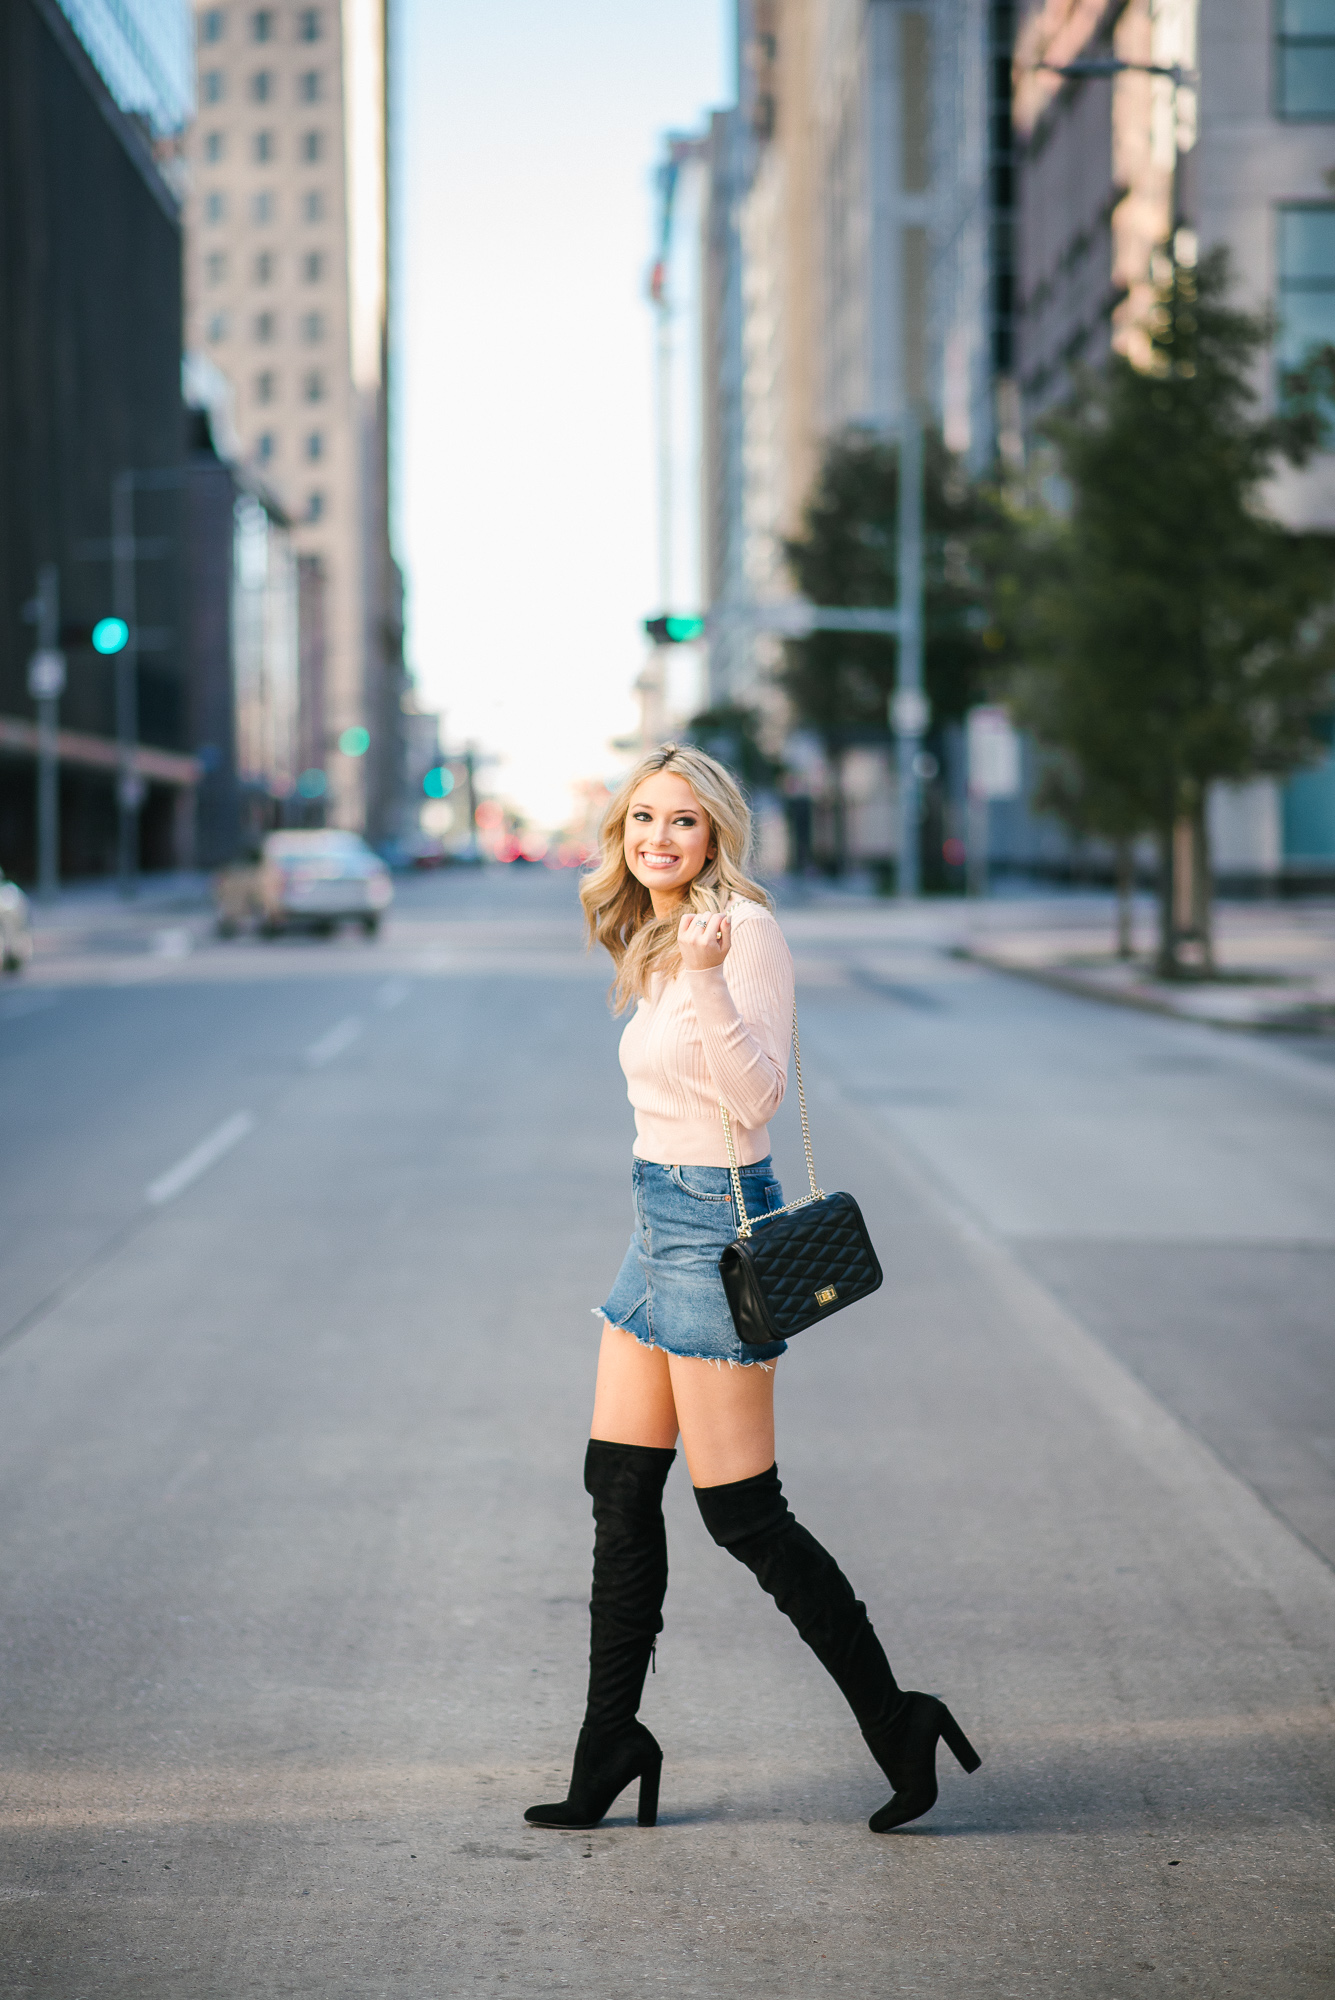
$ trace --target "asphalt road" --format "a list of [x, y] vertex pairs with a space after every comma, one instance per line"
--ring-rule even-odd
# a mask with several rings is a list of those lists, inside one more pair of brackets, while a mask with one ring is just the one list
[[[1335, 1069], [1278, 1046], [1095, 1005], [967, 966], [943, 954], [935, 921], [853, 904], [790, 911], [821, 1178], [859, 1194], [888, 1275], [881, 1294], [797, 1343], [780, 1368], [780, 1465], [792, 1500], [865, 1594], [903, 1682], [945, 1692], [986, 1758], [973, 1779], [945, 1767], [938, 1811], [898, 1836], [865, 1831], [885, 1791], [835, 1693], [753, 1581], [706, 1540], [679, 1464], [668, 1486], [673, 1585], [645, 1714], [667, 1751], [660, 1828], [641, 1832], [622, 1808], [593, 1835], [540, 1834], [521, 1813], [564, 1779], [582, 1697], [590, 1526], [580, 1475], [597, 1331], [591, 1313], [625, 1247], [630, 1126], [599, 969], [579, 954], [570, 878], [514, 871], [409, 884], [383, 942], [214, 944], [190, 912], [70, 927], [0, 1004], [0, 1995], [192, 2000], [259, 1995], [924, 1996], [1327, 1995], [1332, 1987], [1332, 1686], [1335, 1646]], [[786, 1112], [778, 1156], [793, 1180], [801, 1150]]]

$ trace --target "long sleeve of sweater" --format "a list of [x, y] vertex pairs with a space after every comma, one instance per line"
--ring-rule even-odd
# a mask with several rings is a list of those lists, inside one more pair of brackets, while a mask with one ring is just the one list
[[733, 942], [720, 968], [660, 979], [636, 1009], [621, 1038], [620, 1057], [636, 1119], [636, 1155], [666, 1164], [727, 1165], [727, 1155], [719, 1104], [720, 1096], [729, 1108], [738, 1160], [744, 1164], [763, 1159], [770, 1150], [767, 1122], [785, 1093], [793, 1001], [793, 968], [787, 946], [772, 914], [759, 904], [736, 898], [731, 906]]
[[792, 1022], [794, 978], [791, 957], [778, 925], [767, 916], [736, 924], [728, 957], [720, 967], [682, 973], [697, 1019], [710, 1079], [735, 1120], [745, 1128], [763, 1128], [784, 1100]]

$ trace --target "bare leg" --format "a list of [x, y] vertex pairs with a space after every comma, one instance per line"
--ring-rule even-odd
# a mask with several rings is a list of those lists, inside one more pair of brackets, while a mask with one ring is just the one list
[[676, 1444], [679, 1429], [667, 1356], [662, 1350], [643, 1345], [625, 1330], [605, 1324], [600, 1350], [591, 1431], [592, 1438], [612, 1443], [671, 1450]]
[[600, 1352], [591, 1433], [593, 1438], [615, 1443], [663, 1449], [676, 1445], [679, 1429], [692, 1481], [695, 1486], [713, 1486], [753, 1476], [768, 1469], [775, 1459], [774, 1372], [758, 1366], [726, 1367], [704, 1360], [674, 1356], [644, 1345], [623, 1329], [605, 1326]]
[[775, 1462], [774, 1369], [754, 1365], [730, 1367], [703, 1360], [671, 1356], [668, 1362], [673, 1398], [690, 1476], [695, 1487], [711, 1487], [747, 1479], [768, 1470]]

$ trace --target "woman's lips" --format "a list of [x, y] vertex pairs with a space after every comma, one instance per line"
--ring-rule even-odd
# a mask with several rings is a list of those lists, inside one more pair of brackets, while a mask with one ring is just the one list
[[649, 853], [642, 850], [639, 857], [642, 864], [648, 867], [665, 871], [679, 865], [680, 857], [674, 854], [668, 855]]

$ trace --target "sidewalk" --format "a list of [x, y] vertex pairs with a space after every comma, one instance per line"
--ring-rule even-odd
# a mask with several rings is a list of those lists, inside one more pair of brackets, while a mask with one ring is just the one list
[[1335, 1036], [1335, 899], [1215, 904], [1216, 959], [1220, 975], [1212, 980], [1161, 981], [1152, 972], [1158, 925], [1155, 899], [1142, 893], [1134, 899], [1134, 958], [1126, 963], [1115, 956], [1116, 899], [1104, 891], [1026, 892], [1005, 887], [984, 899], [925, 898], [909, 906], [874, 894], [867, 882], [854, 878], [839, 884], [813, 880], [772, 882], [784, 925], [795, 945], [808, 933], [825, 935], [832, 923], [841, 934], [860, 933], [866, 942], [942, 951], [1088, 997], [1221, 1026]]
[[1227, 1027], [1335, 1034], [1335, 902], [1217, 904], [1215, 908], [1217, 979], [1168, 983], [1153, 976], [1154, 911], [1147, 899], [1138, 899], [1134, 934], [1137, 956], [1124, 962], [1114, 957], [1112, 899], [1081, 898], [993, 902], [971, 905], [957, 950], [978, 962], [1096, 998]]

